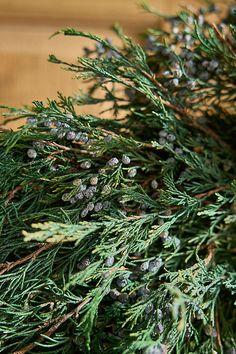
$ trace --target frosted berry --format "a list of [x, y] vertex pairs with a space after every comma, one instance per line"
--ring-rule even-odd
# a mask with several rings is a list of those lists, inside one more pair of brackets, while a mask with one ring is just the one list
[[87, 257], [83, 259], [77, 264], [77, 268], [80, 270], [83, 270], [90, 265], [90, 259]]
[[156, 272], [160, 269], [163, 264], [163, 262], [160, 256], [159, 258], [158, 258], [154, 260], [149, 262], [149, 264], [148, 271], [151, 272]]
[[126, 286], [128, 283], [128, 279], [122, 276], [121, 276], [117, 278], [116, 282], [118, 287], [122, 288]]
[[137, 173], [137, 169], [135, 168], [133, 168], [128, 171], [128, 176], [131, 178], [135, 177]]
[[111, 298], [115, 300], [116, 298], [117, 300], [117, 298], [120, 294], [120, 292], [116, 289], [112, 289], [111, 288], [110, 293]]
[[37, 118], [33, 117], [28, 117], [27, 119], [27, 123], [32, 124], [36, 122], [37, 122]]
[[84, 143], [87, 143], [89, 140], [89, 138], [87, 134], [86, 133], [82, 133], [80, 136], [79, 140]]
[[151, 183], [151, 188], [154, 189], [154, 190], [158, 188], [158, 182], [156, 180], [152, 180]]
[[171, 142], [175, 141], [176, 139], [175, 135], [173, 134], [168, 134], [167, 136], [167, 140]]
[[186, 88], [190, 89], [191, 90], [195, 88], [196, 86], [196, 81], [192, 80], [188, 80], [186, 83]]
[[85, 209], [83, 209], [81, 213], [81, 217], [83, 218], [87, 216], [89, 211], [86, 207]]
[[125, 164], [130, 164], [131, 160], [130, 159], [127, 155], [123, 155], [122, 158], [122, 163]]
[[90, 184], [93, 185], [97, 185], [98, 181], [98, 177], [96, 176], [92, 177], [90, 179]]
[[84, 197], [83, 193], [81, 192], [77, 193], [75, 196], [76, 200], [82, 200]]
[[119, 161], [116, 157], [112, 158], [107, 162], [107, 165], [111, 166], [111, 167], [116, 165], [120, 162]]
[[88, 203], [86, 209], [87, 207], [88, 211], [92, 211], [94, 208], [94, 203], [92, 202], [90, 202]]
[[27, 154], [29, 158], [34, 159], [37, 157], [37, 153], [35, 149], [34, 149], [31, 148], [27, 150]]
[[151, 346], [150, 346], [146, 349], [145, 350], [143, 353], [144, 354], [166, 354], [167, 352], [166, 346], [161, 344], [155, 344]]
[[160, 130], [162, 131], [159, 131], [158, 135], [161, 137], [165, 137], [164, 138], [169, 134], [164, 130]]
[[160, 137], [158, 141], [159, 144], [161, 145], [165, 145], [167, 141], [166, 140], [164, 137]]
[[66, 139], [69, 140], [74, 140], [76, 136], [76, 133], [72, 131], [70, 132], [68, 132], [66, 136]]
[[154, 307], [153, 303], [148, 303], [145, 308], [145, 312], [148, 314], [152, 312], [153, 312], [154, 308]]
[[177, 147], [178, 148], [174, 148], [176, 149], [174, 150], [176, 154], [181, 155], [183, 154], [183, 150], [181, 148]]
[[97, 202], [99, 203], [96, 203], [94, 208], [95, 212], [98, 212], [102, 210], [103, 208], [103, 204], [101, 202]]
[[115, 260], [114, 256], [110, 256], [105, 260], [105, 264], [108, 268], [109, 267], [113, 266]]
[[89, 169], [91, 166], [91, 162], [89, 161], [85, 161], [81, 163], [80, 166], [82, 169]]
[[149, 261], [147, 261], [143, 262], [140, 266], [140, 270], [143, 271], [147, 271], [149, 266]]
[[179, 79], [178, 78], [174, 78], [170, 80], [169, 83], [171, 86], [176, 87], [179, 85]]

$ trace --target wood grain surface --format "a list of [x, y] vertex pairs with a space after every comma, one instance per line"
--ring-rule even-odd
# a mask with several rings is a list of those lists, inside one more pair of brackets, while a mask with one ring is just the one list
[[[141, 33], [147, 28], [157, 25], [157, 18], [144, 12], [138, 5], [137, 0], [59, 0], [0, 0], [0, 104], [15, 106], [20, 106], [24, 104], [29, 104], [34, 100], [45, 100], [49, 97], [55, 98], [58, 90], [66, 95], [76, 93], [83, 83], [73, 79], [71, 73], [61, 70], [58, 65], [51, 64], [47, 60], [48, 55], [52, 53], [59, 57], [68, 61], [72, 61], [82, 53], [82, 47], [92, 45], [87, 39], [60, 36], [49, 39], [50, 35], [60, 28], [73, 27], [81, 30], [95, 33], [104, 37], [110, 37], [116, 40], [110, 28], [115, 22], [119, 22], [123, 27], [126, 33], [138, 40]], [[175, 13], [182, 3], [175, 0], [148, 0], [149, 4], [153, 5], [161, 13]], [[196, 4], [198, 1], [190, 0], [187, 4]], [[10, 123], [11, 127], [15, 128], [18, 123]]]

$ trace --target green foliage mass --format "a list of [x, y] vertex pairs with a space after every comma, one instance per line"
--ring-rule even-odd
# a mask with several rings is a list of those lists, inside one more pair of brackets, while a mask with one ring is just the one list
[[[95, 42], [95, 47], [85, 48], [85, 55], [71, 64], [50, 55], [49, 60], [74, 73], [77, 77], [90, 83], [89, 89], [72, 97], [65, 97], [60, 93], [57, 100], [45, 102], [34, 101], [33, 107], [9, 108], [5, 121], [26, 117], [28, 122], [17, 131], [1, 129], [0, 142], [0, 353], [60, 353], [185, 354], [236, 353], [236, 311], [235, 307], [236, 279], [236, 124], [236, 26], [235, 7], [229, 7], [224, 15], [213, 5], [192, 12], [184, 9], [177, 17], [165, 17], [165, 27], [148, 29], [140, 46], [123, 34], [119, 25], [113, 26], [121, 44], [115, 47], [110, 40], [69, 28], [58, 32], [68, 36], [85, 37]], [[98, 105], [99, 116], [81, 114], [84, 105]], [[144, 8], [155, 15], [155, 11], [144, 4]]]

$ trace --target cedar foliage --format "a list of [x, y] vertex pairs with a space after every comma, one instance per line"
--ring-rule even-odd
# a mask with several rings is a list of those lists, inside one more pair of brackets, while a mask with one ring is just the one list
[[[19, 109], [7, 107], [6, 120], [27, 118], [27, 123], [16, 132], [2, 128], [0, 136], [0, 206], [0, 260], [0, 353], [139, 353], [152, 354], [175, 353], [236, 353], [236, 312], [235, 308], [236, 278], [236, 179], [235, 105], [236, 85], [236, 19], [235, 6], [229, 6], [226, 15], [221, 13], [214, 4], [198, 10], [184, 10], [176, 17], [165, 16], [165, 30], [158, 28], [148, 29], [145, 35], [145, 45], [138, 45], [126, 36], [117, 24], [113, 27], [120, 40], [120, 46], [114, 46], [110, 40], [69, 28], [57, 32], [68, 36], [85, 37], [95, 42], [95, 47], [85, 48], [85, 55], [71, 64], [50, 55], [49, 60], [72, 72], [80, 79], [90, 82], [90, 89], [72, 97], [65, 97], [60, 93], [57, 100], [35, 101], [32, 106]], [[99, 116], [80, 114], [81, 106], [106, 103], [106, 110]], [[143, 3], [144, 10], [159, 16], [152, 8]]]

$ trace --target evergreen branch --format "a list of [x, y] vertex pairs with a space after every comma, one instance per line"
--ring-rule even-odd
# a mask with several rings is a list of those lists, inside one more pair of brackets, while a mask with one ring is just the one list
[[[39, 338], [34, 342], [18, 350], [13, 352], [12, 354], [25, 354], [29, 352], [35, 347], [37, 343], [42, 343], [45, 339], [45, 337], [49, 337], [57, 331], [57, 329], [72, 317], [75, 316], [75, 318], [77, 318], [81, 309], [87, 304], [89, 303], [91, 299], [87, 298], [78, 304], [75, 309], [64, 315], [59, 317], [54, 320], [55, 324], [54, 324], [43, 334], [41, 334]], [[48, 327], [48, 323], [46, 323], [44, 327]]]

